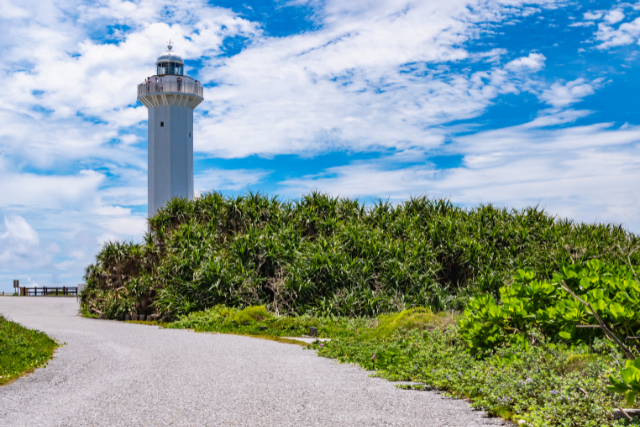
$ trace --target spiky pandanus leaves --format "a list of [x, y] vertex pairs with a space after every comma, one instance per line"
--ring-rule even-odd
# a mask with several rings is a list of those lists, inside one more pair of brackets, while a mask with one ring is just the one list
[[152, 311], [151, 305], [155, 297], [155, 291], [150, 273], [158, 261], [159, 255], [151, 238], [147, 234], [144, 245], [127, 242], [105, 242], [102, 251], [96, 256], [96, 263], [88, 266], [85, 272], [85, 278], [86, 284], [80, 297], [82, 306], [91, 312], [111, 318], [123, 315], [128, 312], [147, 312]]
[[[520, 268], [532, 268], [542, 277], [550, 278], [559, 265], [596, 258], [618, 264], [626, 263], [625, 251], [638, 245], [637, 237], [618, 226], [599, 224], [579, 224], [551, 217], [537, 206], [513, 211], [485, 204], [469, 210], [458, 207], [447, 200], [436, 200], [420, 197], [395, 205], [385, 200], [368, 206], [356, 200], [332, 197], [315, 192], [294, 201], [282, 201], [274, 197], [254, 193], [232, 198], [213, 193], [194, 200], [174, 199], [149, 220], [150, 232], [143, 244], [109, 243], [86, 273], [87, 286], [82, 298], [85, 307], [107, 315], [137, 309], [172, 315], [183, 314], [221, 304], [237, 307], [263, 305], [277, 313], [321, 313], [325, 315], [372, 315], [418, 306], [428, 306], [435, 310], [461, 308], [471, 296], [483, 292], [494, 293]], [[634, 262], [640, 262], [640, 252], [630, 255]]]

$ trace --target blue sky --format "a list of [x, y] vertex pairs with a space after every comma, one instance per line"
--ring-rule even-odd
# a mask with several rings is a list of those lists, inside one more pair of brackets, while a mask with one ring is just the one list
[[205, 101], [194, 111], [195, 189], [235, 195], [252, 190], [293, 198], [313, 190], [370, 201], [379, 198], [401, 201], [417, 194], [449, 198], [461, 207], [487, 203], [516, 208], [539, 204], [552, 214], [581, 221], [619, 224], [640, 233], [640, 202], [636, 188], [640, 175], [639, 76], [640, 2], [542, 0], [537, 2], [472, 0], [268, 1], [104, 1], [60, 0], [55, 2], [7, 0], [0, 16], [0, 72], [4, 81], [0, 111], [0, 290], [10, 290], [13, 278], [27, 285], [72, 285], [81, 281], [84, 269], [105, 241], [117, 239], [139, 240], [145, 231], [147, 154], [146, 109], [136, 101], [136, 85], [154, 73], [154, 62], [170, 38], [186, 61], [186, 72], [205, 84]]

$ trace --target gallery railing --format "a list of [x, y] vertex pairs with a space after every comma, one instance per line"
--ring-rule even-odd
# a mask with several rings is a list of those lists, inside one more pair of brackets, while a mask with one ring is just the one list
[[203, 87], [200, 82], [189, 79], [179, 80], [164, 80], [159, 78], [156, 80], [151, 80], [138, 85], [138, 97], [144, 96], [148, 94], [163, 93], [176, 93], [193, 94], [203, 98]]

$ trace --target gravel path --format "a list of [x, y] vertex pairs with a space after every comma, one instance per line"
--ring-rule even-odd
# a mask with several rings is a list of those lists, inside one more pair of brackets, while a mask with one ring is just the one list
[[0, 313], [28, 327], [38, 329], [67, 344], [57, 350], [49, 366], [0, 389], [0, 426], [42, 426], [297, 426], [475, 426], [504, 425], [500, 420], [488, 418], [478, 411], [472, 411], [465, 401], [444, 398], [435, 393], [402, 390], [383, 379], [369, 378], [367, 372], [354, 366], [342, 365], [297, 346], [231, 335], [205, 334], [104, 320], [85, 319], [78, 316], [75, 298], [22, 298], [0, 297]]

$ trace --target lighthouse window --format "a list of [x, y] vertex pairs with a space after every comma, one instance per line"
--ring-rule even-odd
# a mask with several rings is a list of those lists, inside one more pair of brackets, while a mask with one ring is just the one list
[[164, 123], [162, 120], [160, 123], [161, 128], [162, 127], [164, 127]]
[[189, 132], [189, 136], [191, 139], [191, 132]]
[[157, 75], [183, 75], [183, 64], [172, 62], [162, 62], [157, 64]]

